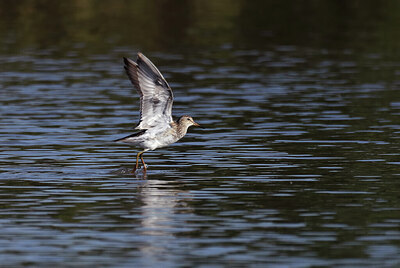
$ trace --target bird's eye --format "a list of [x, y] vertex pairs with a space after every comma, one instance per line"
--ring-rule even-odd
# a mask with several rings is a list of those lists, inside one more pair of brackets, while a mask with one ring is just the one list
[[186, 119], [190, 121], [190, 118]]

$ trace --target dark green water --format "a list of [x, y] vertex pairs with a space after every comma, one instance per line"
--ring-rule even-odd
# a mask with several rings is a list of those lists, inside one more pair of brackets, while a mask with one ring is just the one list
[[[399, 1], [91, 1], [0, 1], [0, 262], [2, 266], [67, 267], [297, 267], [396, 267], [400, 265], [400, 68]], [[144, 155], [149, 169], [146, 177], [122, 173], [134, 166], [136, 149], [111, 141], [131, 133], [138, 119], [138, 96], [123, 72], [122, 56], [134, 58], [137, 51], [143, 51], [159, 68], [173, 89], [175, 96], [174, 115], [191, 114], [205, 129], [193, 129], [180, 143]]]

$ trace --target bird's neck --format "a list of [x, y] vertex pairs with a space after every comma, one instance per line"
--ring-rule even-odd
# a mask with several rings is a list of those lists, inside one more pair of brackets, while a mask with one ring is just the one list
[[181, 124], [178, 122], [174, 122], [173, 125], [173, 127], [176, 131], [178, 138], [180, 139], [186, 135], [188, 128], [188, 126], [183, 124]]

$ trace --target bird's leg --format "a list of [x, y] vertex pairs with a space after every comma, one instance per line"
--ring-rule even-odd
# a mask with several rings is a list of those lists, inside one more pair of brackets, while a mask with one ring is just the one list
[[140, 151], [137, 155], [136, 160], [136, 164], [134, 170], [133, 168], [133, 173], [138, 169], [139, 163], [139, 157], [141, 153]]
[[133, 174], [139, 167], [139, 158], [140, 158], [143, 165], [144, 172], [148, 171], [147, 170], [143, 157], [143, 154], [146, 150], [139, 152], [136, 157], [136, 164], [134, 169], [133, 170]]
[[147, 168], [143, 158], [143, 155], [144, 151], [143, 151], [140, 156], [143, 167], [144, 172], [148, 171], [147, 170]]

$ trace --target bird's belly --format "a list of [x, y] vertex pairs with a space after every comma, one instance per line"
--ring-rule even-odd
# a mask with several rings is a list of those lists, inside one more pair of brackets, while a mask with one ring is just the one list
[[160, 135], [149, 141], [144, 142], [144, 147], [149, 149], [150, 150], [155, 150], [155, 149], [164, 147], [176, 142], [177, 141], [178, 141], [177, 137], [169, 135]]

